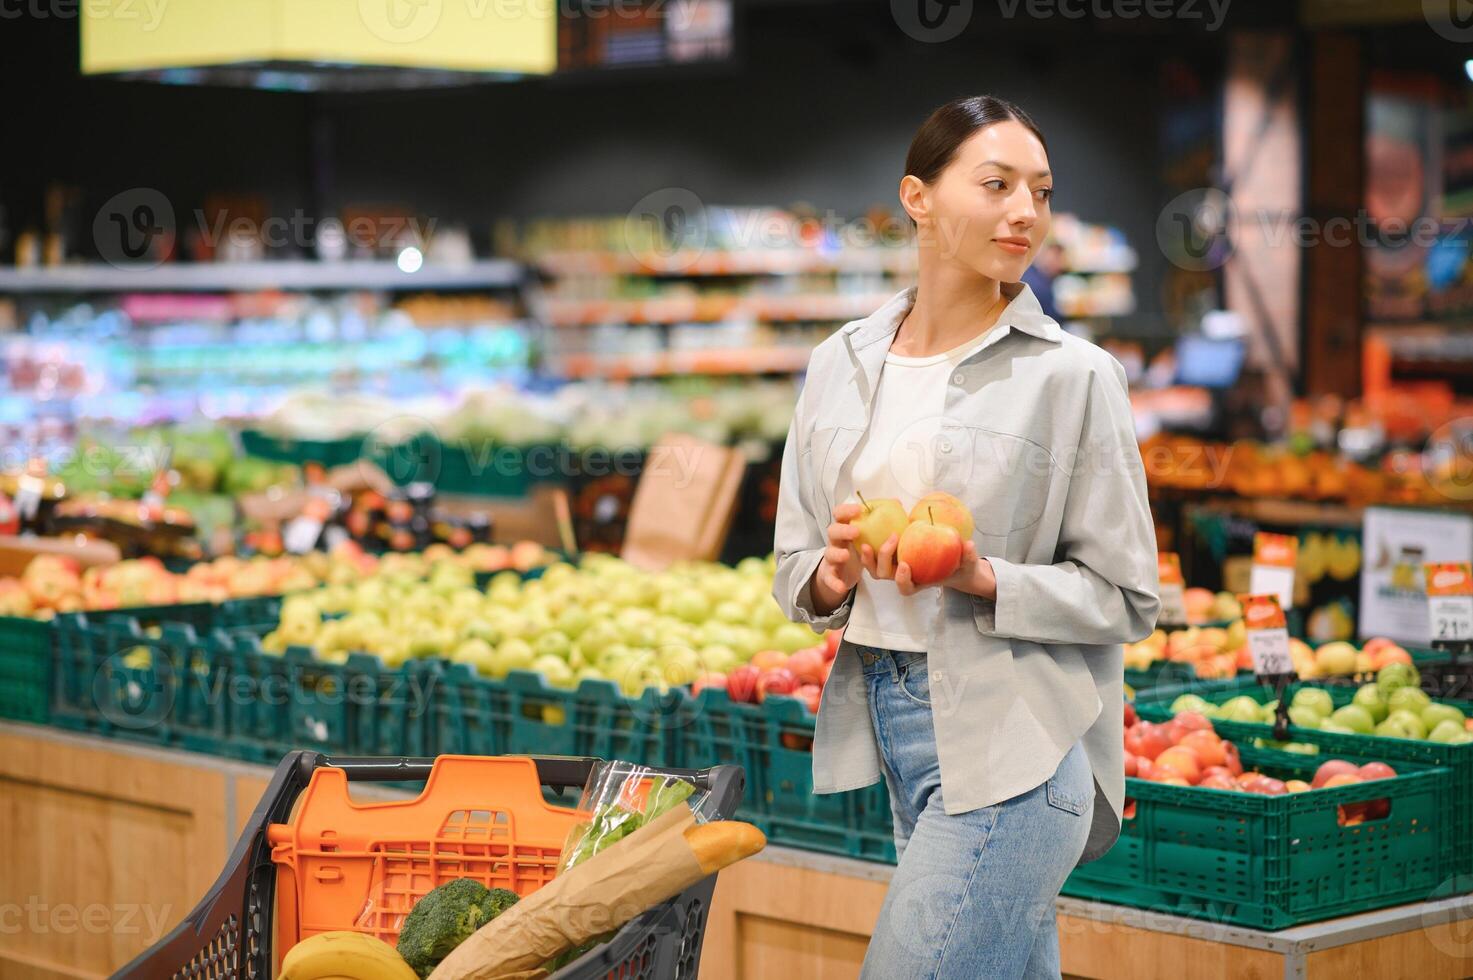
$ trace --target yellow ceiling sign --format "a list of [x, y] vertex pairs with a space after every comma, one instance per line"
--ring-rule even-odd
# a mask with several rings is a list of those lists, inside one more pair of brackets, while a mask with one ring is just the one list
[[89, 74], [255, 63], [294, 63], [379, 66], [477, 72], [551, 73], [556, 66], [557, 0], [82, 0], [82, 70]]

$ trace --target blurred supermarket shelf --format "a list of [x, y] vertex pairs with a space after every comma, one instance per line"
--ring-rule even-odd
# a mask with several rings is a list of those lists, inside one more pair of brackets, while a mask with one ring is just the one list
[[426, 265], [412, 272], [402, 271], [395, 262], [374, 260], [337, 262], [296, 261], [233, 263], [168, 263], [151, 268], [91, 264], [36, 268], [0, 268], [0, 293], [112, 293], [169, 291], [332, 290], [404, 290], [510, 288], [522, 284], [525, 268], [520, 263], [499, 258], [451, 266]]

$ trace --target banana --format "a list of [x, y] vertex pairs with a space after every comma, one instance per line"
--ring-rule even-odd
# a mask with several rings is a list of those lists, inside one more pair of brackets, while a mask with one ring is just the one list
[[417, 976], [395, 949], [377, 938], [361, 933], [343, 930], [322, 933], [297, 943], [283, 958], [281, 980], [418, 980]]

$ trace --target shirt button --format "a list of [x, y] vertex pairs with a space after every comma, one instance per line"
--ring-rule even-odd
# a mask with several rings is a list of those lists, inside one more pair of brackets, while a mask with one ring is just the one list
[[953, 378], [954, 382], [958, 384], [962, 383], [964, 379], [963, 375], [960, 373], [956, 373]]

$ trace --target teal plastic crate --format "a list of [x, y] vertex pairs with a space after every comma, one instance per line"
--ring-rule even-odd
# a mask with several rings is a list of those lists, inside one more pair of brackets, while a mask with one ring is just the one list
[[[1384, 761], [1396, 767], [1403, 763], [1447, 767], [1454, 800], [1465, 801], [1450, 814], [1455, 834], [1456, 867], [1460, 875], [1473, 876], [1473, 807], [1467, 804], [1473, 800], [1473, 744], [1456, 745], [1420, 740], [1356, 734], [1326, 733], [1289, 725], [1289, 741], [1319, 746], [1318, 759], [1341, 757]], [[1277, 698], [1277, 690], [1250, 677], [1216, 691], [1193, 691], [1216, 705], [1245, 694], [1264, 704]], [[1273, 739], [1273, 725], [1213, 719], [1214, 729], [1225, 738], [1250, 745], [1253, 739]], [[1350, 703], [1357, 688], [1345, 686], [1327, 686], [1311, 682], [1297, 682], [1285, 688], [1285, 697], [1291, 699], [1299, 688], [1321, 688], [1328, 692], [1337, 708]], [[1171, 717], [1170, 699], [1137, 701], [1136, 710], [1145, 720], [1166, 721]], [[1453, 705], [1473, 718], [1473, 702], [1437, 699], [1433, 701]], [[1473, 890], [1472, 877], [1464, 890]]]
[[677, 689], [665, 694], [649, 688], [636, 698], [627, 697], [613, 682], [584, 679], [575, 690], [552, 687], [539, 672], [513, 671], [502, 680], [482, 677], [465, 664], [447, 664], [438, 680], [431, 710], [434, 751], [443, 754], [540, 754], [590, 756], [664, 767], [674, 766], [678, 751], [676, 741], [682, 694]]
[[812, 746], [815, 718], [799, 700], [773, 695], [760, 704], [733, 703], [724, 692], [708, 688], [693, 698], [686, 694], [685, 717], [679, 727], [684, 752], [680, 766], [698, 768], [727, 763], [743, 766], [749, 779], [742, 815], [762, 828], [773, 843], [877, 861], [895, 862], [893, 827], [887, 788], [883, 782], [852, 792], [815, 795], [812, 780]]
[[[1447, 769], [1404, 764], [1396, 778], [1279, 796], [1168, 785], [1127, 777], [1127, 813], [1120, 839], [1104, 857], [1074, 869], [1063, 888], [1064, 894], [1173, 914], [1270, 930], [1444, 895], [1454, 873], [1454, 830], [1448, 822], [1453, 790]], [[1279, 778], [1310, 779], [1321, 758], [1239, 746], [1243, 764]], [[1386, 799], [1386, 815], [1346, 824], [1346, 808]]]
[[49, 720], [49, 693], [51, 670], [52, 626], [50, 622], [22, 617], [2, 616], [0, 620], [0, 718], [43, 724]]
[[301, 465], [311, 462], [330, 468], [354, 462], [360, 458], [364, 450], [365, 437], [357, 436], [334, 440], [307, 440], [275, 435], [252, 429], [246, 429], [241, 432], [241, 443], [245, 454], [279, 462]]

